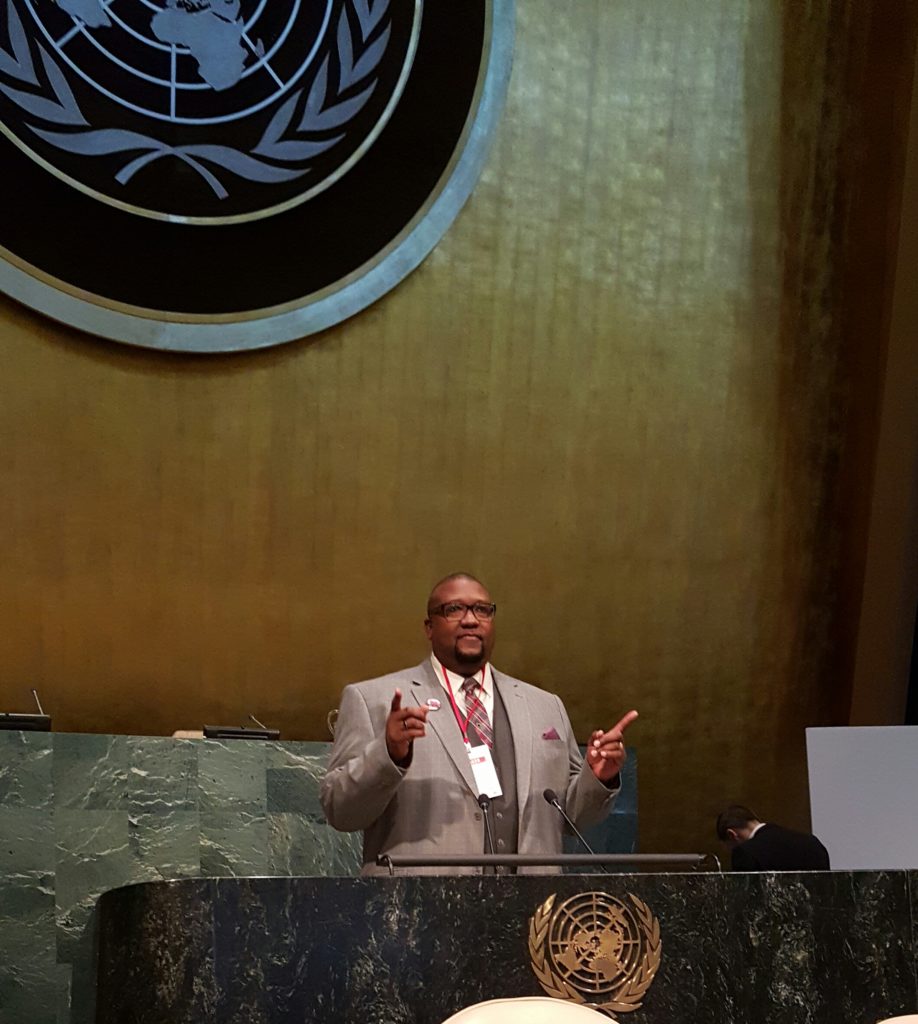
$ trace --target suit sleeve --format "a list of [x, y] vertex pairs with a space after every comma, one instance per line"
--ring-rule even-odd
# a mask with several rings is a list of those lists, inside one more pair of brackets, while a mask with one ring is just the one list
[[365, 697], [357, 686], [351, 685], [343, 691], [333, 746], [327, 770], [320, 786], [320, 798], [328, 822], [339, 831], [357, 831], [366, 829], [381, 816], [395, 793], [405, 774], [391, 759], [386, 746], [384, 724], [375, 727]]
[[592, 770], [581, 755], [563, 702], [556, 696], [565, 727], [568, 744], [569, 772], [569, 783], [562, 802], [568, 815], [581, 830], [592, 826], [603, 820], [611, 811], [621, 787], [619, 779], [613, 787], [607, 786], [597, 779]]

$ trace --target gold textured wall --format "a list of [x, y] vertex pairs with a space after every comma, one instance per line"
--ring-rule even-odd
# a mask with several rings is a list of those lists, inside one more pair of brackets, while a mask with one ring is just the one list
[[[91, 341], [5, 300], [0, 310], [0, 706], [23, 709], [35, 684], [61, 730], [157, 733], [257, 715], [293, 738], [321, 738], [342, 684], [411, 664], [423, 655], [422, 612], [429, 583], [457, 567], [482, 575], [500, 605], [497, 667], [561, 692], [581, 734], [638, 706], [642, 849], [711, 848], [711, 817], [727, 799], [742, 798], [787, 824], [807, 824], [803, 726], [843, 721], [846, 689], [837, 653], [851, 624], [838, 591], [847, 536], [839, 503], [870, 478], [871, 401], [881, 353], [887, 266], [873, 264], [858, 338], [845, 331], [853, 253], [851, 205], [861, 189], [887, 229], [897, 196], [899, 104], [867, 126], [889, 146], [885, 177], [865, 182], [855, 126], [870, 79], [872, 24], [894, 13], [899, 30], [884, 73], [895, 85], [910, 80], [915, 18], [904, 3], [747, 0], [518, 0], [518, 41], [508, 109], [482, 181], [456, 223], [418, 272], [370, 310], [315, 338], [251, 356], [187, 359]], [[867, 454], [846, 463], [854, 430]]]

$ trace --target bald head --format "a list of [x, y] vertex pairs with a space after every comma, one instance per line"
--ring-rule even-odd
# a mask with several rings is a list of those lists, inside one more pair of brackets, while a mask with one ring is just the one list
[[482, 582], [470, 573], [460, 572], [456, 572], [448, 575], [437, 582], [433, 587], [428, 597], [427, 604], [428, 613], [433, 608], [438, 606], [443, 603], [443, 598], [438, 594], [441, 590], [456, 581], [467, 581], [477, 585], [483, 589], [486, 590]]

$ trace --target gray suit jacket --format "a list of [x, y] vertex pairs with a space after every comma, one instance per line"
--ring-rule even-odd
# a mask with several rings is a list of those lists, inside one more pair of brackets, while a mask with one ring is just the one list
[[[457, 722], [428, 659], [416, 667], [346, 687], [341, 698], [335, 741], [320, 792], [327, 821], [339, 831], [364, 831], [362, 875], [388, 873], [374, 864], [379, 853], [410, 855], [480, 854], [483, 849], [483, 824], [472, 773]], [[563, 818], [543, 798], [544, 789], [553, 788], [578, 829], [598, 822], [610, 811], [617, 792], [599, 782], [581, 758], [563, 702], [556, 696], [491, 668], [509, 720], [515, 750], [519, 821], [519, 853], [562, 853]], [[402, 704], [424, 705], [430, 697], [442, 701], [440, 708], [427, 714], [427, 736], [414, 741], [412, 763], [403, 771], [390, 760], [385, 741], [385, 722], [396, 687], [402, 691]], [[422, 873], [443, 873], [444, 869], [430, 868]], [[469, 868], [462, 873], [477, 873], [481, 869]]]

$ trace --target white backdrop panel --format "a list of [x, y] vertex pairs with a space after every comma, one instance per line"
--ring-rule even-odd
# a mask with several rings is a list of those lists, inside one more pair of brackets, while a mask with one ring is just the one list
[[829, 850], [832, 869], [918, 869], [918, 727], [898, 727], [810, 728], [806, 729], [812, 829]]

